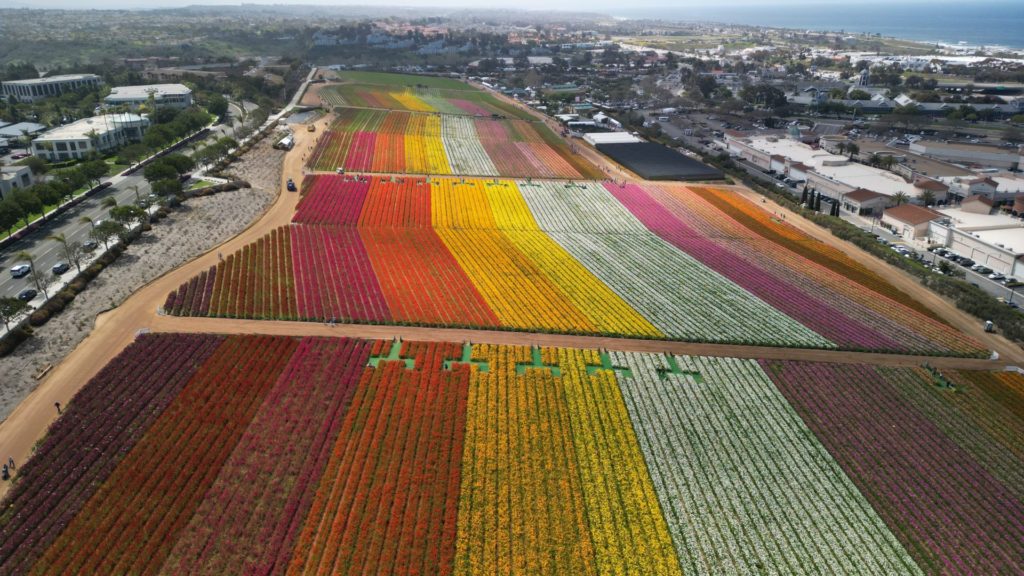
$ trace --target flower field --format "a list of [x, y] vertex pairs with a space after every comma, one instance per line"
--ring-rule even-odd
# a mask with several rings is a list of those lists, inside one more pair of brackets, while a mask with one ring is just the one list
[[940, 320], [873, 271], [787, 225], [762, 216], [760, 208], [723, 190], [676, 185], [622, 186], [612, 184], [407, 177], [351, 177], [320, 175], [307, 178], [293, 224], [275, 231], [182, 286], [167, 298], [164, 311], [177, 315], [479, 327], [746, 344], [971, 356], [984, 354], [980, 345]]
[[1024, 459], [1018, 440], [1024, 432], [1024, 377], [1017, 373], [954, 371], [945, 374], [954, 391], [925, 369], [699, 357], [554, 348], [355, 340], [343, 338], [142, 334], [81, 389], [19, 474], [0, 508], [0, 573], [267, 574], [548, 574], [819, 573], [842, 574], [1017, 574], [1024, 570]]
[[320, 92], [321, 99], [330, 107], [348, 107], [437, 113], [476, 116], [489, 116], [493, 114], [515, 118], [530, 118], [527, 113], [487, 93], [459, 81], [442, 78], [380, 73], [353, 72], [340, 72], [342, 84], [325, 86]]
[[357, 108], [339, 108], [331, 128], [321, 135], [307, 165], [313, 170], [334, 172], [338, 167], [349, 171], [443, 175], [447, 174], [575, 179], [600, 177], [600, 171], [577, 155], [542, 123], [513, 119], [477, 118], [459, 115], [376, 110]]

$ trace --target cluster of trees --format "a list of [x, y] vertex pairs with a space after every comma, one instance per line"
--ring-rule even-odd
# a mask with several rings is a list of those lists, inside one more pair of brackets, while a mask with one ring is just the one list
[[182, 154], [169, 154], [152, 162], [146, 166], [143, 172], [144, 177], [150, 184], [154, 194], [162, 197], [177, 196], [182, 190], [182, 176], [194, 168], [194, 160]]
[[171, 108], [159, 108], [150, 115], [151, 125], [143, 136], [141, 143], [126, 146], [119, 151], [117, 157], [120, 164], [132, 164], [206, 126], [211, 120], [210, 114], [199, 108], [193, 107], [182, 110], [178, 110]]
[[225, 136], [206, 146], [197, 150], [193, 155], [195, 162], [200, 165], [215, 164], [227, 156], [230, 150], [238, 147], [238, 143], [235, 139]]
[[[0, 229], [8, 232], [19, 223], [27, 226], [34, 217], [42, 215], [45, 207], [56, 205], [71, 198], [75, 191], [87, 185], [91, 187], [99, 184], [100, 180], [108, 172], [108, 165], [101, 159], [83, 162], [73, 167], [52, 171], [51, 176], [46, 182], [41, 182], [29, 187], [16, 190], [0, 201]], [[39, 159], [29, 165], [38, 176], [48, 171], [48, 165]]]

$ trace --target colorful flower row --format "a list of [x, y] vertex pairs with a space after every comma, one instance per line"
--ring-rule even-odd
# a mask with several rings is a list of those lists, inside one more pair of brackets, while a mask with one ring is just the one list
[[597, 177], [598, 170], [575, 154], [544, 125], [538, 122], [402, 112], [390, 112], [347, 108], [339, 110], [331, 129], [322, 134], [308, 162], [308, 166], [315, 170], [332, 172], [339, 168], [349, 171], [426, 174], [460, 174], [482, 176], [510, 176], [577, 179], [584, 177]]
[[193, 280], [168, 297], [166, 310], [172, 314], [264, 318], [454, 325], [678, 339], [692, 341], [980, 356], [980, 344], [920, 310], [877, 274], [779, 222], [753, 224], [755, 217], [735, 219], [760, 209], [725, 192], [666, 185], [651, 187], [612, 184], [439, 178], [318, 175], [307, 180], [293, 225], [268, 243], [291, 248], [287, 254], [257, 245], [229, 258], [215, 270]]
[[1024, 502], [1020, 494], [1023, 457], [980, 423], [987, 418], [1019, 439], [1024, 420], [1018, 409], [1024, 378], [1018, 373], [953, 372], [943, 375], [930, 370], [510, 346], [277, 337], [146, 334], [128, 347], [78, 393], [31, 460], [23, 465], [0, 513], [1, 573], [278, 574], [566, 574], [799, 573], [862, 574], [1016, 574], [1024, 571]]

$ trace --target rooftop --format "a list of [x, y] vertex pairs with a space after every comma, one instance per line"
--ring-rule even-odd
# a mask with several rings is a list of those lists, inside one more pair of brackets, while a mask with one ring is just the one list
[[0, 137], [22, 137], [26, 130], [30, 135], [40, 131], [45, 130], [46, 126], [41, 124], [29, 122], [21, 122], [12, 125], [8, 125], [0, 128]]
[[910, 225], [914, 226], [941, 218], [942, 214], [933, 210], [912, 204], [904, 204], [899, 206], [888, 208], [884, 211], [884, 217], [895, 219]]
[[1007, 148], [988, 145], [952, 142], [950, 143], [926, 140], [919, 140], [911, 145], [911, 147], [918, 146], [933, 150], [964, 151], [968, 151], [978, 153], [1003, 154], [1020, 154], [1019, 150], [1015, 148]]
[[142, 116], [130, 114], [119, 114], [115, 115], [104, 115], [81, 119], [66, 125], [56, 127], [40, 135], [35, 141], [78, 140], [89, 138], [89, 132], [95, 132], [101, 134], [114, 130], [120, 125], [137, 123], [145, 120]]
[[183, 95], [191, 93], [191, 89], [182, 84], [154, 84], [150, 85], [122, 86], [112, 88], [110, 94], [104, 98], [110, 100], [127, 99], [131, 100], [148, 98], [151, 93], [156, 97], [167, 95]]
[[859, 203], [878, 198], [887, 198], [887, 195], [860, 188], [855, 190], [844, 195], [847, 200]]
[[59, 75], [30, 79], [6, 81], [3, 84], [14, 85], [30, 85], [47, 84], [53, 82], [60, 82], [82, 80], [97, 80], [101, 78], [97, 75], [93, 74], [67, 74], [65, 75]]
[[[953, 226], [960, 229], [975, 231], [981, 229], [993, 229], [1000, 228], [1015, 227], [1020, 225], [1020, 221], [1007, 214], [981, 214], [966, 212], [958, 208], [940, 209], [939, 211], [942, 215], [949, 218]], [[1022, 243], [1020, 248], [1024, 248], [1024, 243]]]

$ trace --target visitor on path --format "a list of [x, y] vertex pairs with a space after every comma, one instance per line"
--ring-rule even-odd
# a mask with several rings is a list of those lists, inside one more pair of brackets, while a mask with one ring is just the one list
[[11, 470], [15, 469], [15, 463], [13, 459], [13, 457], [9, 457], [8, 461], [8, 465]]
[[62, 412], [61, 409], [61, 405], [59, 401], [54, 403], [55, 406], [58, 414], [59, 416]]
[[6, 481], [10, 479], [10, 475], [9, 470], [7, 465], [5, 464], [2, 469], [2, 480]]

